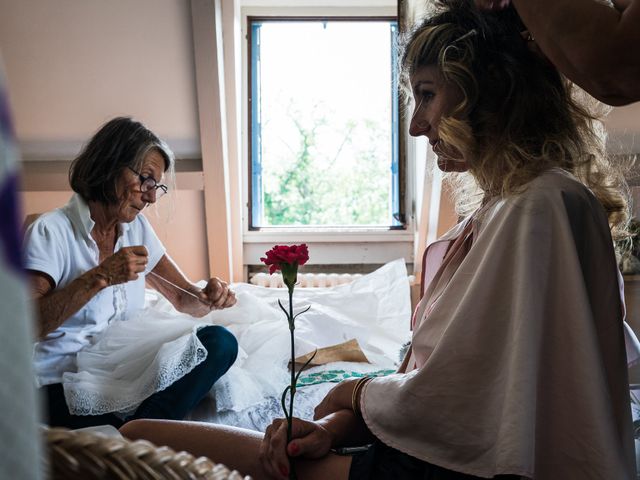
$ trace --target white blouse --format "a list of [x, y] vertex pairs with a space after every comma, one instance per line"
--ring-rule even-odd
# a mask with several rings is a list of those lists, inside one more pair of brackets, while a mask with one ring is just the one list
[[[120, 233], [113, 252], [127, 246], [144, 245], [149, 253], [146, 271], [136, 280], [103, 289], [88, 303], [44, 339], [34, 345], [34, 361], [37, 387], [61, 382], [63, 372], [76, 370], [76, 356], [78, 351], [91, 344], [94, 340], [112, 321], [124, 319], [144, 306], [145, 275], [154, 268], [165, 253], [165, 249], [145, 217], [141, 213], [130, 223], [120, 224]], [[95, 224], [91, 218], [88, 206], [79, 195], [75, 194], [65, 206], [42, 215], [26, 230], [24, 247], [25, 255], [25, 268], [45, 273], [53, 279], [56, 288], [62, 288], [87, 271], [99, 265], [99, 249], [90, 234]]]

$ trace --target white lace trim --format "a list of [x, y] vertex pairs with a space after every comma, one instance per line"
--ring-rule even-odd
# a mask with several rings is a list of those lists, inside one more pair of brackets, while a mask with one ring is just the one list
[[118, 413], [122, 415], [127, 415], [135, 411], [140, 404], [151, 395], [166, 388], [190, 372], [207, 357], [207, 351], [196, 335], [197, 330], [205, 325], [199, 325], [183, 338], [185, 345], [177, 354], [160, 360], [156, 358], [143, 377], [139, 379], [125, 379], [105, 378], [93, 375], [87, 372], [72, 373], [68, 372], [63, 375], [64, 394], [70, 413], [76, 415], [98, 415], [106, 413]]
[[125, 315], [127, 307], [127, 298], [125, 284], [117, 284], [112, 287], [113, 293], [113, 302], [114, 314], [108, 321], [109, 324], [113, 321], [121, 321], [125, 319], [124, 315]]

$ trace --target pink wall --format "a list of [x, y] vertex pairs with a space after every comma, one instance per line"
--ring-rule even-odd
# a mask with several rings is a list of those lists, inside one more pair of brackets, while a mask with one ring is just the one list
[[[77, 154], [82, 144], [107, 120], [118, 115], [132, 116], [141, 121], [170, 144], [179, 159], [177, 170], [184, 159], [199, 159], [200, 153], [190, 2], [171, 0], [110, 0], [106, 2], [86, 2], [74, 0], [0, 0], [0, 43], [16, 131], [25, 165], [23, 203], [25, 214], [47, 211], [64, 204], [70, 196], [66, 175], [68, 162]], [[168, 198], [163, 200], [157, 217], [151, 213], [148, 217], [171, 255], [193, 281], [208, 277], [207, 243], [205, 236], [201, 164], [186, 175], [186, 183], [178, 173], [177, 183], [182, 189], [175, 194], [173, 211], [167, 219]]]
[[[204, 222], [204, 211], [203, 192], [196, 190], [178, 190], [174, 195], [163, 198], [160, 205], [145, 212], [145, 214], [169, 253], [186, 275], [194, 282], [208, 277], [208, 268]], [[42, 213], [64, 205], [71, 195], [71, 191], [28, 191], [22, 193], [23, 209], [24, 214]]]
[[59, 0], [0, 0], [0, 42], [17, 135], [21, 142], [83, 142], [105, 121], [116, 115], [131, 115], [146, 124], [161, 137], [199, 147], [197, 107], [195, 87], [195, 74], [189, 2], [172, 0], [121, 0], [95, 1]]

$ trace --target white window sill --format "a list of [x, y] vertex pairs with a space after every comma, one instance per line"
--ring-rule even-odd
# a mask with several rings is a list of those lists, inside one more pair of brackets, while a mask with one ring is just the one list
[[245, 232], [244, 237], [244, 263], [250, 265], [258, 265], [262, 256], [276, 244], [293, 244], [306, 243], [309, 248], [310, 257], [309, 264], [371, 264], [376, 265], [383, 264], [398, 258], [404, 258], [407, 263], [413, 263], [414, 237], [412, 229], [404, 230], [382, 230], [371, 229], [364, 231], [360, 230], [324, 231], [286, 231], [280, 230], [267, 232], [263, 231]]
[[259, 231], [245, 231], [243, 238], [244, 243], [263, 243], [268, 242], [293, 243], [308, 242], [321, 243], [377, 242], [394, 242], [413, 241], [414, 235], [412, 229], [406, 229], [390, 230], [386, 228], [364, 228], [360, 229], [340, 228], [331, 228], [321, 229], [311, 228], [303, 230], [299, 228], [280, 228], [266, 229]]

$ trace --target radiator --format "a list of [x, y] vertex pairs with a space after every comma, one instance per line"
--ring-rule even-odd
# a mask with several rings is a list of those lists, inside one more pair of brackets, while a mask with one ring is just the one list
[[[357, 274], [317, 273], [300, 273], [298, 276], [298, 282], [295, 286], [304, 288], [315, 287], [319, 288], [328, 287], [349, 283], [358, 278], [363, 276], [363, 274]], [[275, 273], [271, 275], [263, 272], [259, 272], [250, 277], [250, 283], [259, 286], [270, 288], [285, 288], [281, 273]], [[409, 275], [408, 278], [410, 285], [413, 285], [416, 277], [413, 275]]]
[[[348, 274], [326, 273], [300, 273], [298, 276], [298, 282], [295, 286], [304, 288], [315, 287], [323, 288], [324, 287], [330, 287], [342, 284], [349, 283], [357, 278], [362, 277], [362, 274]], [[281, 273], [275, 273], [271, 275], [261, 272], [253, 275], [250, 279], [250, 283], [256, 285], [269, 288], [281, 288], [285, 287]]]

